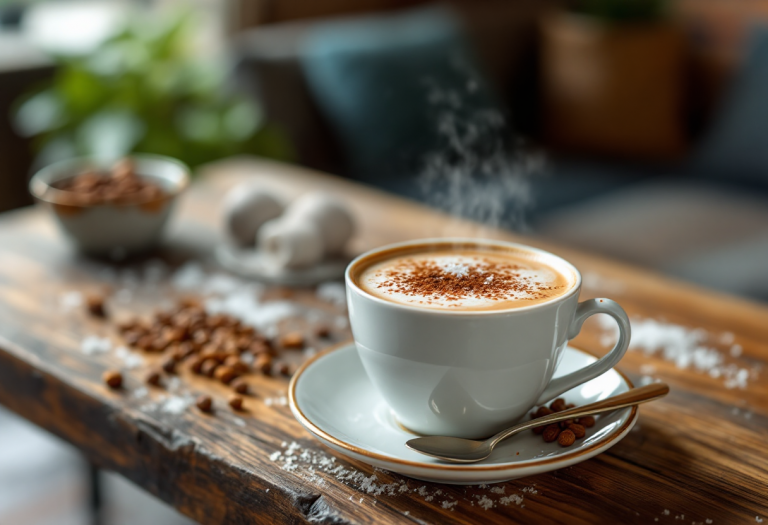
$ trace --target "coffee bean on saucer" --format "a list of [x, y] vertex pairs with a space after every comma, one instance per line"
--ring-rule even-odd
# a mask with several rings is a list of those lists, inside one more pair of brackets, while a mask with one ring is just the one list
[[568, 426], [568, 431], [569, 430], [574, 433], [575, 437], [578, 439], [580, 439], [584, 437], [586, 433], [586, 430], [584, 426], [580, 424], [572, 423], [574, 424], [572, 424]]
[[592, 416], [587, 416], [579, 418], [578, 424], [588, 428], [594, 426], [595, 424], [595, 418]]
[[243, 397], [239, 395], [233, 395], [229, 397], [228, 403], [232, 409], [237, 410], [242, 410], [243, 406]]
[[103, 319], [107, 318], [106, 310], [104, 304], [105, 301], [103, 297], [99, 295], [89, 295], [86, 299], [86, 307], [88, 312], [91, 316]]
[[301, 333], [297, 332], [292, 332], [281, 336], [280, 343], [283, 348], [298, 349], [302, 349], [304, 346], [304, 337]]
[[203, 395], [198, 397], [196, 401], [196, 405], [199, 410], [203, 412], [210, 412], [212, 409], [212, 401], [211, 396]]
[[575, 434], [570, 430], [566, 429], [561, 432], [558, 437], [558, 443], [560, 446], [567, 447], [572, 445], [575, 441]]
[[549, 408], [555, 412], [559, 412], [565, 409], [566, 408], [566, 404], [564, 399], [562, 398], [557, 398], [551, 403]]
[[539, 418], [553, 413], [553, 411], [548, 408], [544, 406], [538, 409], [533, 415], [532, 413], [532, 418]]
[[118, 371], [106, 371], [103, 375], [103, 380], [110, 388], [114, 389], [118, 389], [122, 386], [123, 380], [122, 374]]
[[544, 431], [542, 435], [544, 441], [548, 443], [556, 441], [561, 431], [561, 430], [558, 424], [554, 423], [547, 426]]
[[559, 422], [561, 429], [565, 429], [569, 427], [568, 426], [575, 423], [574, 419], [570, 419], [563, 421]]

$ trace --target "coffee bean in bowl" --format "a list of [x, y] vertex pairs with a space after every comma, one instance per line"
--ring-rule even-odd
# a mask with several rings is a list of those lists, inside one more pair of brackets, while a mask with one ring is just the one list
[[50, 207], [62, 230], [74, 243], [79, 250], [87, 254], [117, 258], [145, 251], [158, 243], [163, 228], [172, 210], [176, 198], [187, 186], [189, 179], [189, 169], [179, 161], [166, 157], [151, 155], [136, 155], [114, 162], [106, 162], [93, 159], [80, 158], [54, 163], [37, 172], [30, 181], [29, 190], [35, 198]]

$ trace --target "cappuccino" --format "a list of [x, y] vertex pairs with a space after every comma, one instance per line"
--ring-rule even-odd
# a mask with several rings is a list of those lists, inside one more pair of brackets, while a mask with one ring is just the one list
[[576, 278], [568, 268], [557, 269], [537, 252], [511, 248], [507, 249], [468, 245], [433, 244], [419, 248], [414, 246], [381, 254], [374, 258], [361, 261], [355, 274], [355, 282], [362, 290], [378, 298], [405, 305], [444, 310], [470, 311], [475, 310], [504, 310], [524, 307], [550, 301], [565, 294], [575, 286]]

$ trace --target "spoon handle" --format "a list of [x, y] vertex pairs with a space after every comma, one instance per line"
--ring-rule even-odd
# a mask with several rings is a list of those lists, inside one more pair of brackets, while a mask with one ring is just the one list
[[665, 396], [669, 391], [668, 385], [661, 383], [653, 383], [598, 402], [558, 412], [522, 423], [502, 431], [487, 440], [492, 448], [501, 441], [526, 429], [590, 415], [619, 409], [651, 401]]

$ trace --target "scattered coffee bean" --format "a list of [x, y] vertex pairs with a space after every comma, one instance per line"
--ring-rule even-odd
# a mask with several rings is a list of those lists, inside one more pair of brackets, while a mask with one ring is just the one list
[[118, 371], [106, 371], [103, 375], [103, 380], [110, 388], [114, 389], [118, 389], [122, 386], [123, 380], [122, 374]]
[[171, 357], [169, 357], [162, 361], [161, 367], [164, 371], [169, 374], [175, 374], [177, 361]]
[[563, 421], [559, 422], [561, 429], [564, 429], [569, 428], [567, 427], [575, 422], [574, 419], [570, 419]]
[[215, 369], [214, 377], [221, 382], [225, 384], [228, 384], [239, 375], [234, 371], [234, 369], [225, 365], [222, 365]]
[[532, 413], [532, 418], [539, 418], [553, 413], [553, 411], [548, 408], [544, 406], [541, 406], [533, 415]]
[[205, 358], [198, 356], [194, 356], [190, 361], [190, 370], [196, 374], [200, 374], [202, 366], [205, 360]]
[[150, 371], [147, 375], [145, 380], [147, 384], [154, 386], [158, 386], [160, 384], [161, 374], [157, 371]]
[[595, 418], [592, 416], [584, 416], [586, 417], [579, 418], [578, 424], [588, 428], [594, 426], [595, 424]]
[[247, 382], [241, 378], [236, 379], [230, 384], [235, 392], [239, 394], [247, 394], [249, 390], [249, 387]]
[[561, 431], [558, 437], [558, 444], [561, 446], [566, 447], [570, 446], [574, 443], [576, 438], [574, 432], [568, 429]]
[[230, 367], [239, 375], [241, 375], [249, 372], [249, 367], [245, 363], [241, 361], [240, 357], [236, 355], [231, 355], [225, 359], [224, 364], [229, 367]]
[[291, 375], [291, 371], [290, 366], [286, 363], [282, 363], [278, 365], [278, 373], [284, 376], [289, 376]]
[[197, 398], [196, 403], [197, 408], [203, 412], [210, 412], [212, 409], [212, 401], [211, 397], [206, 395], [202, 395]]
[[104, 297], [97, 295], [89, 295], [86, 299], [86, 307], [88, 312], [91, 316], [96, 317], [104, 320], [107, 316], [104, 304], [105, 302]]
[[304, 337], [301, 333], [297, 332], [292, 332], [281, 336], [280, 343], [283, 348], [298, 349], [302, 349], [304, 346]]
[[330, 331], [329, 327], [325, 325], [321, 325], [316, 328], [315, 333], [317, 337], [322, 338], [327, 338], [329, 337], [331, 332]]
[[257, 370], [261, 371], [265, 375], [270, 375], [271, 371], [272, 363], [272, 359], [270, 355], [266, 354], [260, 354], [256, 359], [253, 366]]
[[219, 365], [219, 362], [215, 359], [210, 358], [206, 358], [201, 366], [201, 373], [208, 377], [213, 377], [215, 372]]
[[243, 406], [243, 397], [239, 395], [233, 395], [229, 398], [228, 402], [231, 408], [235, 410], [242, 410]]
[[257, 341], [252, 343], [249, 348], [250, 352], [254, 354], [254, 355], [269, 354], [271, 353], [271, 348], [266, 342], [262, 341]]

